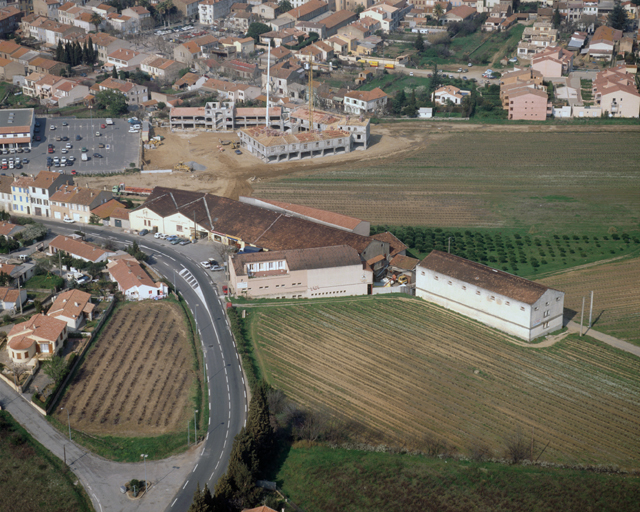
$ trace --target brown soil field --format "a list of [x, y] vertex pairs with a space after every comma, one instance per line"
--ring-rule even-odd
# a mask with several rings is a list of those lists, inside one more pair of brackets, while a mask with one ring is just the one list
[[[206, 166], [207, 171], [161, 175], [138, 175], [110, 178], [78, 177], [78, 183], [100, 188], [122, 181], [133, 186], [152, 187], [158, 185], [209, 192], [233, 198], [243, 195], [271, 198], [317, 207], [369, 220], [373, 223], [426, 225], [433, 226], [490, 227], [501, 226], [516, 217], [518, 221], [527, 222], [531, 219], [544, 223], [566, 213], [584, 217], [593, 202], [593, 209], [599, 211], [601, 202], [618, 205], [612, 220], [624, 217], [631, 202], [629, 180], [637, 178], [637, 160], [640, 156], [637, 141], [640, 126], [626, 125], [581, 126], [573, 125], [489, 125], [445, 122], [439, 123], [404, 122], [371, 126], [372, 144], [369, 150], [307, 161], [267, 165], [245, 152], [239, 156], [229, 149], [218, 152], [219, 140], [238, 140], [234, 134], [194, 132], [173, 133], [160, 129], [156, 132], [166, 137], [164, 146], [144, 152], [148, 169], [167, 169], [182, 161], [194, 161]], [[551, 204], [542, 212], [540, 197], [559, 194], [576, 197], [571, 203]]]
[[504, 454], [505, 439], [520, 428], [529, 435], [535, 430], [536, 454], [549, 442], [542, 460], [570, 463], [613, 463], [637, 469], [640, 446], [640, 383], [636, 358], [590, 338], [571, 335], [549, 347], [520, 346], [511, 337], [419, 299], [387, 298], [362, 298], [313, 304], [249, 308], [249, 328], [257, 347], [256, 354], [267, 380], [299, 404], [338, 415], [365, 432], [361, 439], [371, 444], [383, 444], [415, 448], [429, 434], [445, 440], [462, 453], [469, 453], [473, 447], [486, 444], [497, 457]]
[[565, 291], [565, 307], [577, 313], [573, 319], [578, 322], [582, 304], [582, 297], [585, 297], [585, 321], [588, 321], [588, 311], [591, 291], [594, 291], [593, 329], [615, 336], [640, 346], [640, 258], [589, 266], [585, 268], [566, 271], [541, 280], [543, 284]]
[[[60, 406], [69, 411], [72, 428], [89, 434], [125, 437], [136, 436], [154, 436], [179, 430], [191, 418], [190, 389], [193, 381], [192, 358], [182, 311], [176, 303], [145, 301], [137, 303], [127, 303], [117, 309], [93, 346], [61, 401]], [[55, 416], [66, 425], [66, 412], [58, 409]]]

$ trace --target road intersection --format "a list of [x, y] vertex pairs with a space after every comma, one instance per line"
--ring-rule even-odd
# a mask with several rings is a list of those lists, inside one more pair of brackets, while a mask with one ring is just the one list
[[122, 247], [136, 241], [150, 257], [148, 264], [157, 272], [176, 285], [194, 315], [204, 353], [210, 415], [208, 424], [198, 428], [200, 443], [185, 453], [162, 461], [146, 462], [152, 484], [148, 496], [134, 502], [127, 499], [118, 488], [131, 478], [140, 478], [142, 463], [124, 464], [107, 461], [68, 441], [65, 436], [56, 430], [36, 411], [4, 383], [0, 383], [0, 398], [3, 404], [38, 441], [62, 459], [65, 444], [70, 467], [82, 482], [91, 497], [96, 511], [186, 511], [190, 505], [196, 486], [208, 484], [211, 489], [226, 469], [234, 437], [245, 423], [248, 411], [248, 397], [240, 360], [224, 309], [225, 303], [218, 295], [213, 279], [191, 258], [173, 248], [151, 238], [143, 238], [107, 228], [91, 226], [70, 226], [44, 221], [54, 234], [71, 234], [79, 228], [87, 235], [86, 240], [101, 243], [109, 240]]

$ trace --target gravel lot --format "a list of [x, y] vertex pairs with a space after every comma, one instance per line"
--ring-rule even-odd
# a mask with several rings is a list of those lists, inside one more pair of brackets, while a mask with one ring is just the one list
[[[138, 166], [138, 159], [140, 139], [140, 134], [128, 133], [129, 123], [124, 119], [113, 119], [114, 124], [101, 128], [101, 124], [106, 124], [104, 118], [85, 119], [67, 118], [38, 118], [39, 130], [35, 135], [40, 136], [40, 141], [34, 140], [30, 153], [4, 156], [17, 156], [28, 159], [30, 163], [23, 165], [23, 169], [6, 171], [7, 175], [13, 173], [17, 175], [21, 173], [34, 174], [47, 168], [47, 156], [60, 158], [72, 156], [76, 158], [72, 166], [60, 167], [51, 166], [51, 170], [57, 170], [69, 173], [74, 169], [79, 174], [91, 174], [109, 172], [120, 172], [132, 162]], [[67, 141], [56, 141], [56, 137], [67, 136], [72, 147], [66, 154], [61, 152]], [[81, 160], [82, 147], [87, 148], [87, 154], [91, 159], [85, 162]], [[48, 155], [47, 150], [49, 143], [54, 145], [54, 153]], [[103, 158], [93, 157], [94, 153], [100, 154]], [[81, 141], [76, 141], [77, 134], [81, 137]], [[99, 148], [100, 143], [104, 144], [105, 148]], [[50, 129], [51, 125], [56, 126], [55, 130]], [[100, 132], [100, 136], [96, 136], [96, 132]]]

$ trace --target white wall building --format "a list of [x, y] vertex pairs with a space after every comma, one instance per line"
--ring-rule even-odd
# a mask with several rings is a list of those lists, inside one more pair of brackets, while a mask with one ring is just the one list
[[416, 267], [416, 296], [457, 312], [500, 330], [528, 341], [562, 328], [563, 320], [564, 292], [559, 291], [514, 275], [453, 255], [439, 251], [433, 251]]

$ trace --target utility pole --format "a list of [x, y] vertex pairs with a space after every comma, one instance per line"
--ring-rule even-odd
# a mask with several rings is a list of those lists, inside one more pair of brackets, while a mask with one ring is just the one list
[[592, 325], [592, 315], [593, 307], [594, 291], [591, 291], [590, 304], [589, 321], [588, 328], [590, 329]]
[[64, 463], [65, 467], [67, 465], [66, 462], [66, 445], [67, 444], [63, 445], [64, 461]]
[[190, 421], [188, 421], [188, 446], [190, 446]]
[[580, 336], [584, 335], [583, 334], [583, 323], [584, 311], [585, 301], [585, 297], [583, 297], [582, 300], [582, 310], [581, 314], [580, 331]]
[[266, 128], [269, 128], [269, 109], [270, 87], [270, 69], [271, 65], [270, 61], [270, 57], [271, 39], [269, 38], [266, 40], [268, 47], [267, 73], [266, 92]]
[[451, 237], [448, 237], [448, 253], [450, 253], [450, 247]]
[[197, 444], [197, 428], [196, 415], [199, 411], [198, 410], [194, 410], [194, 444]]
[[23, 312], [23, 306], [21, 298], [20, 276], [17, 280], [18, 282], [18, 289], [19, 291], [18, 300], [20, 304], [20, 313], [22, 316]]
[[533, 426], [532, 429], [531, 447], [531, 459], [529, 460], [533, 461], [533, 456], [534, 442], [534, 438], [535, 426]]

